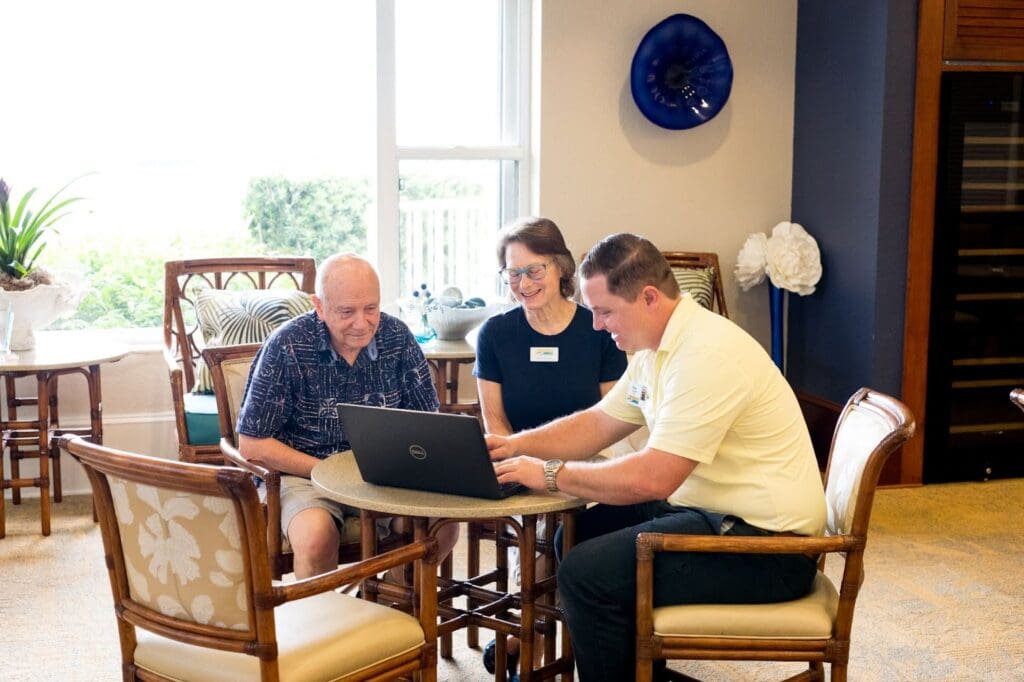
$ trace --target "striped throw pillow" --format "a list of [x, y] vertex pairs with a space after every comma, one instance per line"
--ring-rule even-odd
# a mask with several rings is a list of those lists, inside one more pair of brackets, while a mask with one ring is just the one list
[[[293, 290], [248, 290], [240, 291], [208, 289], [199, 292], [196, 297], [196, 314], [202, 336], [206, 347], [262, 342], [276, 329], [289, 320], [312, 309], [313, 305], [309, 293]], [[197, 379], [192, 393], [213, 393], [212, 376], [201, 357], [197, 364]]]
[[711, 309], [714, 295], [715, 272], [713, 267], [699, 267], [695, 268], [683, 267], [672, 267], [672, 271], [682, 293], [689, 293], [696, 302], [707, 309]]

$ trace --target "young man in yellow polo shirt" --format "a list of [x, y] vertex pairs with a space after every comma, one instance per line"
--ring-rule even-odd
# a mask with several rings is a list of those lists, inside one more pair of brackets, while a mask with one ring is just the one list
[[[557, 578], [582, 682], [629, 680], [634, 672], [635, 602], [635, 537], [641, 532], [750, 535], [821, 534], [825, 523], [824, 494], [809, 435], [793, 391], [759, 343], [734, 323], [697, 305], [689, 295], [681, 295], [668, 263], [651, 241], [622, 232], [600, 241], [579, 266], [583, 300], [593, 312], [595, 328], [608, 330], [619, 348], [635, 354], [625, 374], [596, 406], [531, 430], [508, 436], [487, 436], [499, 481], [516, 481], [535, 489], [559, 490], [602, 503], [582, 513], [577, 523], [577, 545], [562, 559]], [[795, 599], [807, 593], [817, 570], [813, 559], [802, 555], [729, 555], [683, 553], [660, 556], [655, 563], [655, 605], [694, 603], [762, 603]], [[644, 449], [599, 464], [581, 461], [646, 424], [651, 434]]]

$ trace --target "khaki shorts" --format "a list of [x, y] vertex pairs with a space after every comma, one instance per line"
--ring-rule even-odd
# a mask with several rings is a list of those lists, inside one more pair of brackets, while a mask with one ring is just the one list
[[[287, 531], [293, 519], [301, 512], [313, 508], [321, 508], [327, 511], [334, 519], [342, 538], [342, 542], [358, 542], [360, 534], [359, 510], [324, 497], [315, 489], [310, 479], [289, 475], [282, 475], [280, 479], [281, 483], [281, 526], [283, 542], [282, 549], [290, 550]], [[376, 518], [377, 535], [380, 540], [391, 534], [391, 517]], [[265, 501], [267, 487], [260, 485], [259, 490], [261, 500]]]

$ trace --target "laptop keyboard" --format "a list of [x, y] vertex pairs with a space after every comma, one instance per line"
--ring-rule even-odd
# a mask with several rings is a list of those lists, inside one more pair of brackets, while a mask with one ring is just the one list
[[527, 491], [528, 489], [520, 483], [514, 482], [509, 482], [505, 483], [499, 483], [499, 492], [502, 497], [508, 497], [512, 495]]

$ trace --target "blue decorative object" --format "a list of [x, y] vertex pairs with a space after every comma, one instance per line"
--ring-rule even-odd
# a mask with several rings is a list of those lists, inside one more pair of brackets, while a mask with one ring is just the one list
[[771, 338], [771, 353], [772, 359], [780, 370], [784, 372], [784, 345], [783, 324], [785, 291], [769, 282], [770, 310]]
[[412, 331], [417, 342], [421, 344], [424, 344], [434, 339], [436, 334], [432, 327], [430, 325], [426, 313], [422, 313], [418, 324], [413, 325], [411, 331]]
[[643, 115], [657, 125], [672, 130], [688, 129], [707, 122], [721, 111], [729, 97], [733, 78], [733, 69], [724, 41], [706, 23], [691, 15], [675, 14], [662, 21], [649, 30], [641, 41], [633, 58], [631, 70], [631, 88], [633, 97]]

